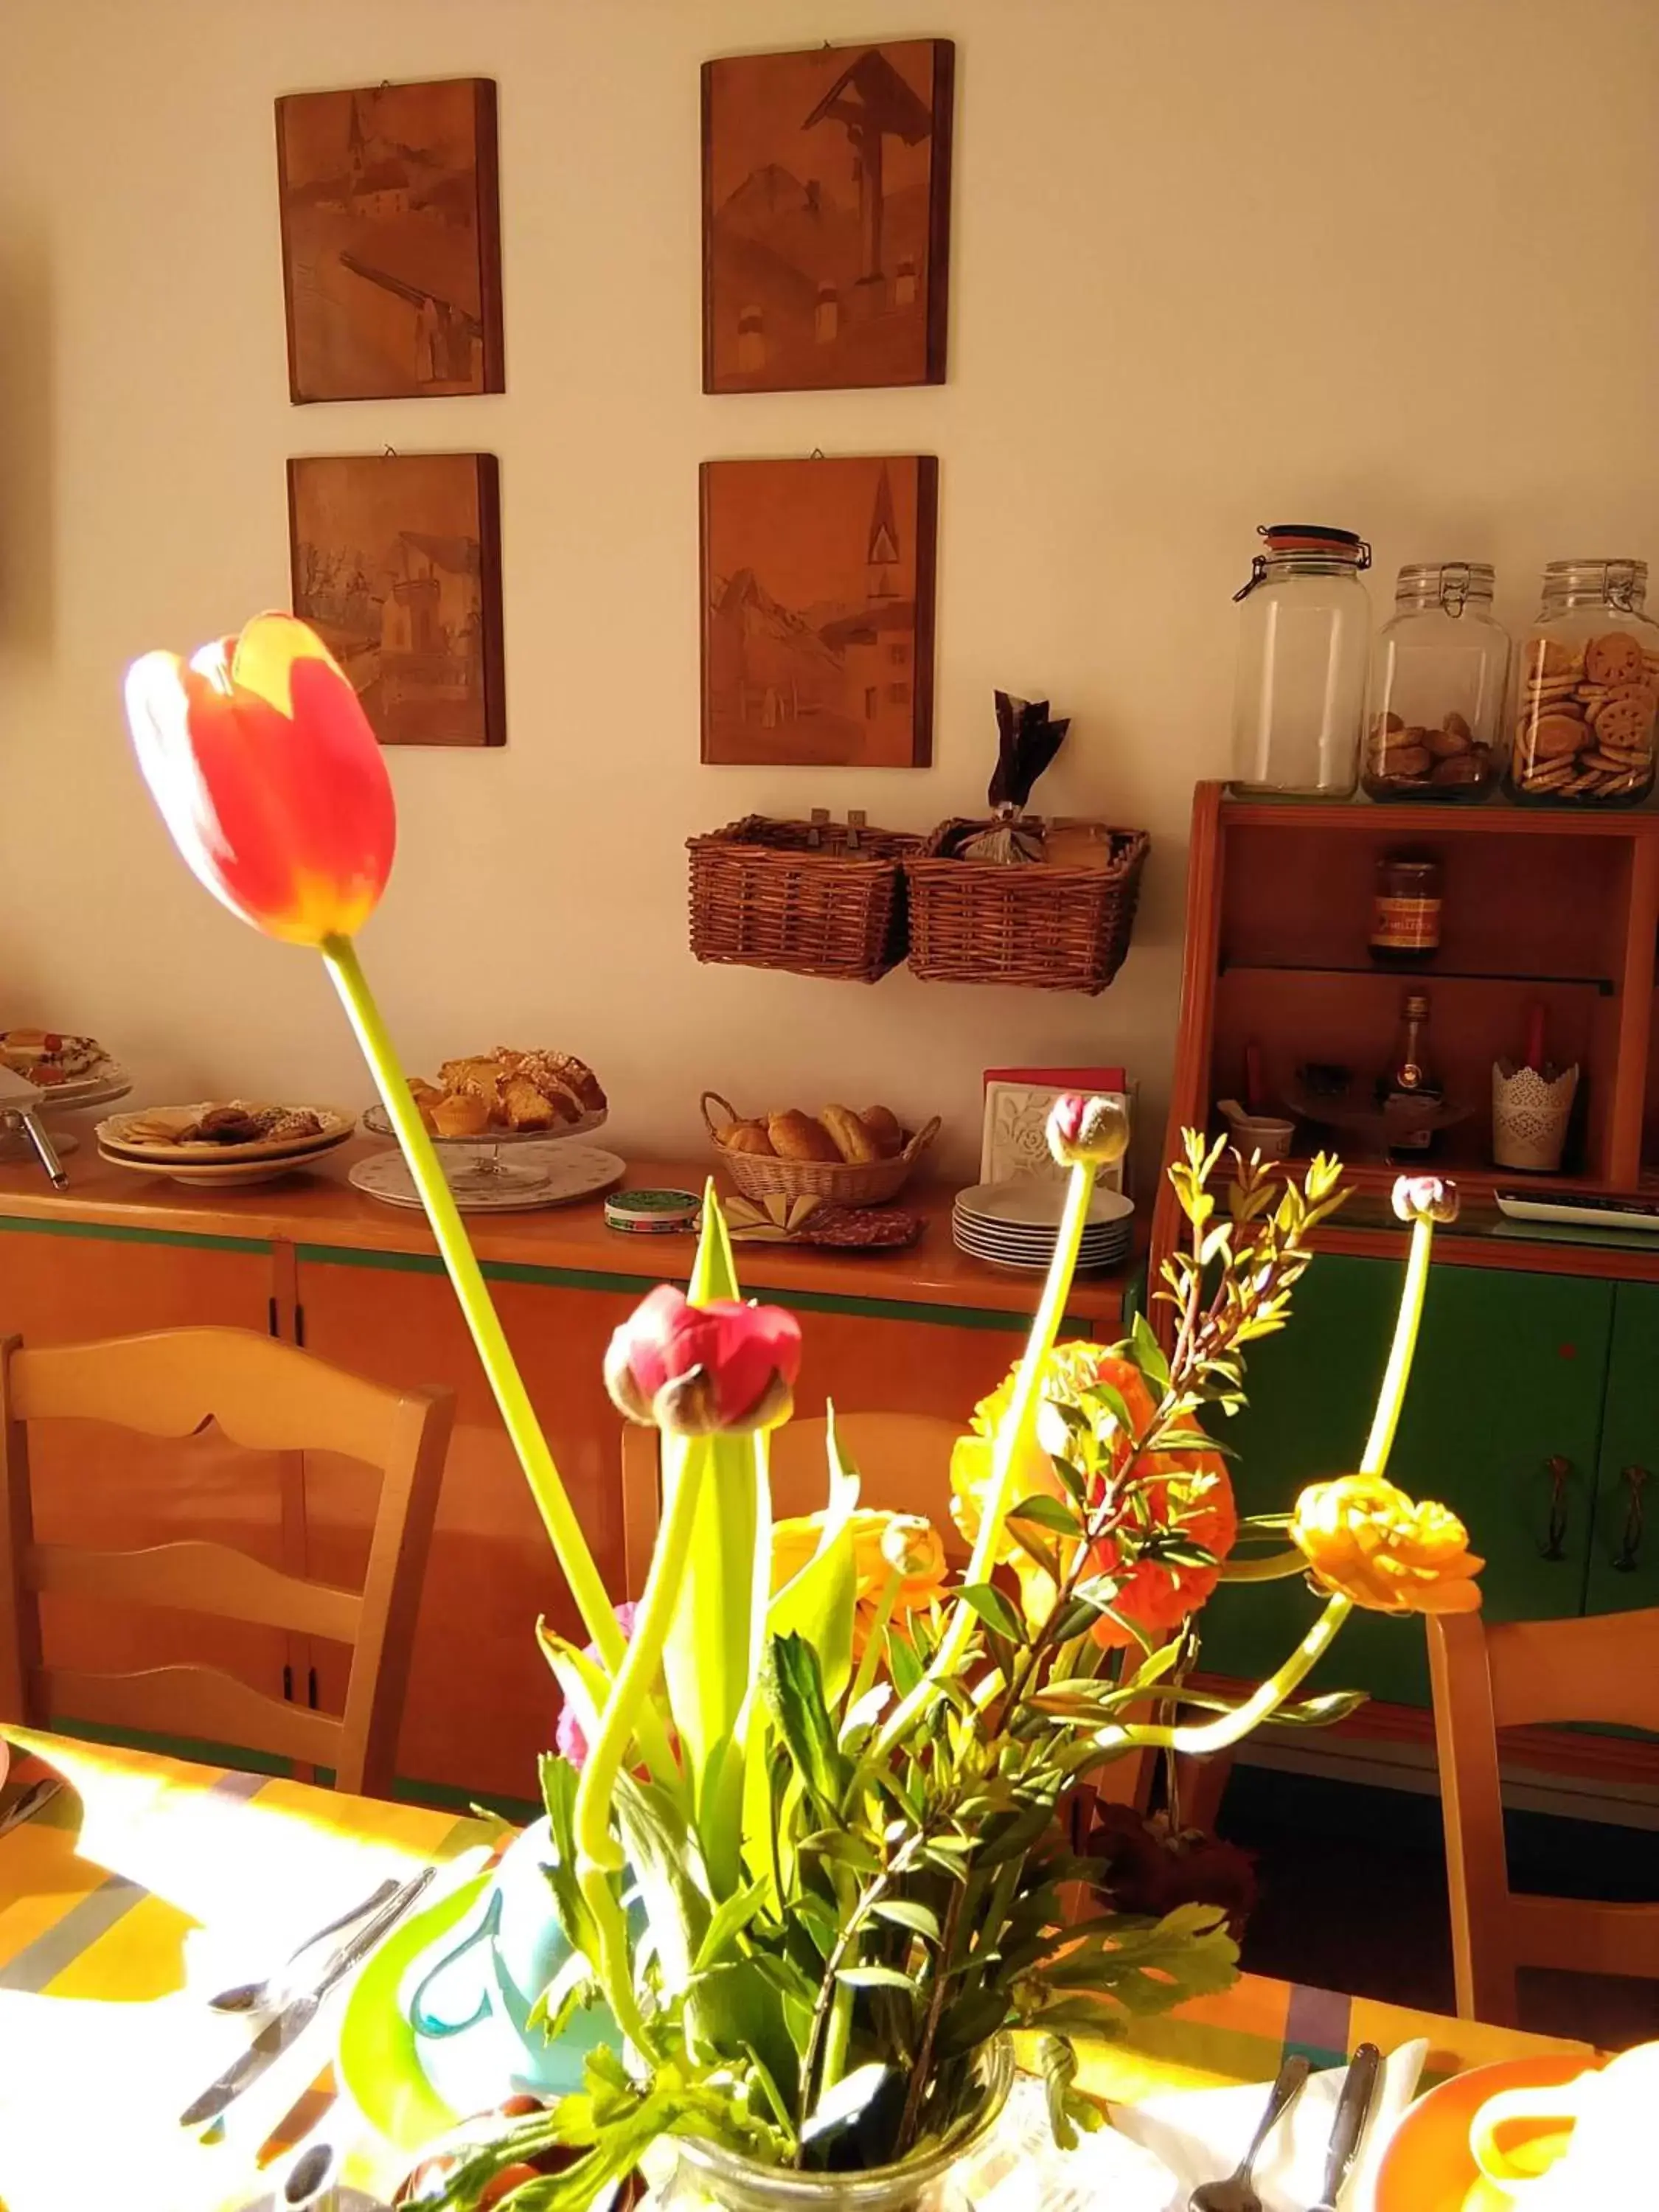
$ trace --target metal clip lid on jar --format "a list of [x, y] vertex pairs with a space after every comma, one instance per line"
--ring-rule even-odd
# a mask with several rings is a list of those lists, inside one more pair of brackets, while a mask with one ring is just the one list
[[1330, 526], [1289, 524], [1258, 526], [1257, 534], [1267, 543], [1267, 552], [1253, 556], [1251, 577], [1233, 594], [1235, 604], [1244, 599], [1273, 573], [1332, 574], [1370, 568], [1372, 548], [1355, 533]]

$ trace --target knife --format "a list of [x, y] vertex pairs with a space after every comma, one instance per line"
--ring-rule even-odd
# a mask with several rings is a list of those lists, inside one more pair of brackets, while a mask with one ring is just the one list
[[1382, 2061], [1380, 2051], [1374, 2044], [1361, 2044], [1353, 2054], [1338, 2102], [1328, 2150], [1326, 2168], [1320, 2199], [1310, 2212], [1335, 2212], [1337, 2199], [1349, 2173], [1370, 2113]]
[[428, 1866], [401, 1885], [390, 1900], [345, 1944], [336, 1951], [311, 1989], [291, 2002], [259, 2032], [247, 2049], [179, 2116], [181, 2127], [197, 2127], [220, 2116], [235, 2099], [267, 2071], [312, 2024], [330, 1991], [367, 1958], [374, 1947], [423, 1893], [434, 1877], [435, 1869]]

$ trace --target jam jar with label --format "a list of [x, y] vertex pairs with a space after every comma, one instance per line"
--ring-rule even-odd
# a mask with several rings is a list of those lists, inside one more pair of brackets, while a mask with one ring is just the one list
[[1442, 866], [1437, 857], [1419, 854], [1389, 854], [1378, 857], [1370, 937], [1371, 958], [1387, 965], [1408, 965], [1427, 960], [1438, 950], [1441, 939], [1442, 898]]

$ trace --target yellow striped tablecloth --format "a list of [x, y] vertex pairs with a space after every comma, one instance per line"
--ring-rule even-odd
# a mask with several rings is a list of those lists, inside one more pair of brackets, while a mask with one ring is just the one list
[[[462, 1872], [485, 1861], [493, 1838], [486, 1824], [429, 1810], [343, 1796], [289, 1781], [8, 1729], [17, 1751], [3, 1802], [43, 1772], [57, 1772], [70, 1785], [52, 1804], [0, 1839], [0, 2212], [57, 2212], [106, 2198], [129, 2212], [228, 2212], [269, 2197], [271, 2173], [297, 2141], [325, 2119], [349, 2135], [352, 2118], [337, 2106], [326, 2025], [239, 2102], [206, 2140], [180, 2130], [176, 2114], [246, 2046], [247, 2023], [210, 2013], [204, 1996], [267, 1965], [284, 1947], [368, 1892], [382, 1876], [430, 1862]], [[1526, 2050], [1588, 2049], [1247, 1975], [1228, 1992], [1133, 2027], [1125, 2041], [1084, 2047], [1082, 2083], [1096, 2094], [1126, 2102], [1161, 2089], [1270, 2079], [1286, 2050], [1304, 2051], [1316, 2065], [1340, 2063], [1361, 2039], [1389, 2050], [1418, 2034], [1429, 2038], [1428, 2081]], [[348, 2177], [388, 2191], [395, 2178], [366, 2143], [356, 2151]]]

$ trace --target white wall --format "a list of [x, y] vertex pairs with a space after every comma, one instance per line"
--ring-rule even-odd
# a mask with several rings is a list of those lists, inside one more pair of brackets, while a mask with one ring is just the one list
[[[1547, 556], [1659, 553], [1659, 5], [1650, 0], [0, 0], [0, 1018], [91, 1029], [126, 1055], [151, 1097], [234, 1090], [362, 1100], [367, 1085], [317, 963], [263, 941], [216, 909], [175, 861], [128, 760], [118, 690], [124, 663], [152, 644], [187, 647], [286, 594], [284, 457], [300, 452], [479, 447], [502, 460], [509, 744], [504, 753], [397, 753], [401, 862], [363, 951], [412, 1065], [501, 1039], [568, 1045], [599, 1065], [634, 1146], [687, 1146], [706, 1082], [750, 1105], [837, 1097], [945, 1113], [970, 1156], [981, 1067], [1023, 1057], [1124, 1056], [1160, 1106], [1176, 1004], [1185, 823], [1192, 781], [1224, 769], [1235, 586], [1262, 520], [1309, 515], [1360, 528], [1376, 544], [1379, 599], [1402, 558], [1495, 559], [1505, 615], [1524, 620]], [[699, 381], [698, 62], [722, 51], [922, 32], [959, 42], [950, 383], [938, 390], [706, 398]], [[1157, 842], [1140, 934], [1122, 981], [1100, 1000], [916, 985], [901, 972], [872, 989], [695, 967], [685, 949], [683, 837], [746, 811], [864, 805], [876, 820], [916, 827], [973, 805], [989, 772], [994, 685], [1048, 692], [1075, 728], [1044, 801], [1151, 827]], [[942, 470], [936, 768], [929, 773], [704, 769], [697, 763], [696, 464], [706, 456], [807, 450], [937, 452]], [[286, 395], [270, 104], [280, 91], [472, 72], [499, 80], [508, 392], [495, 398], [290, 408]]]

